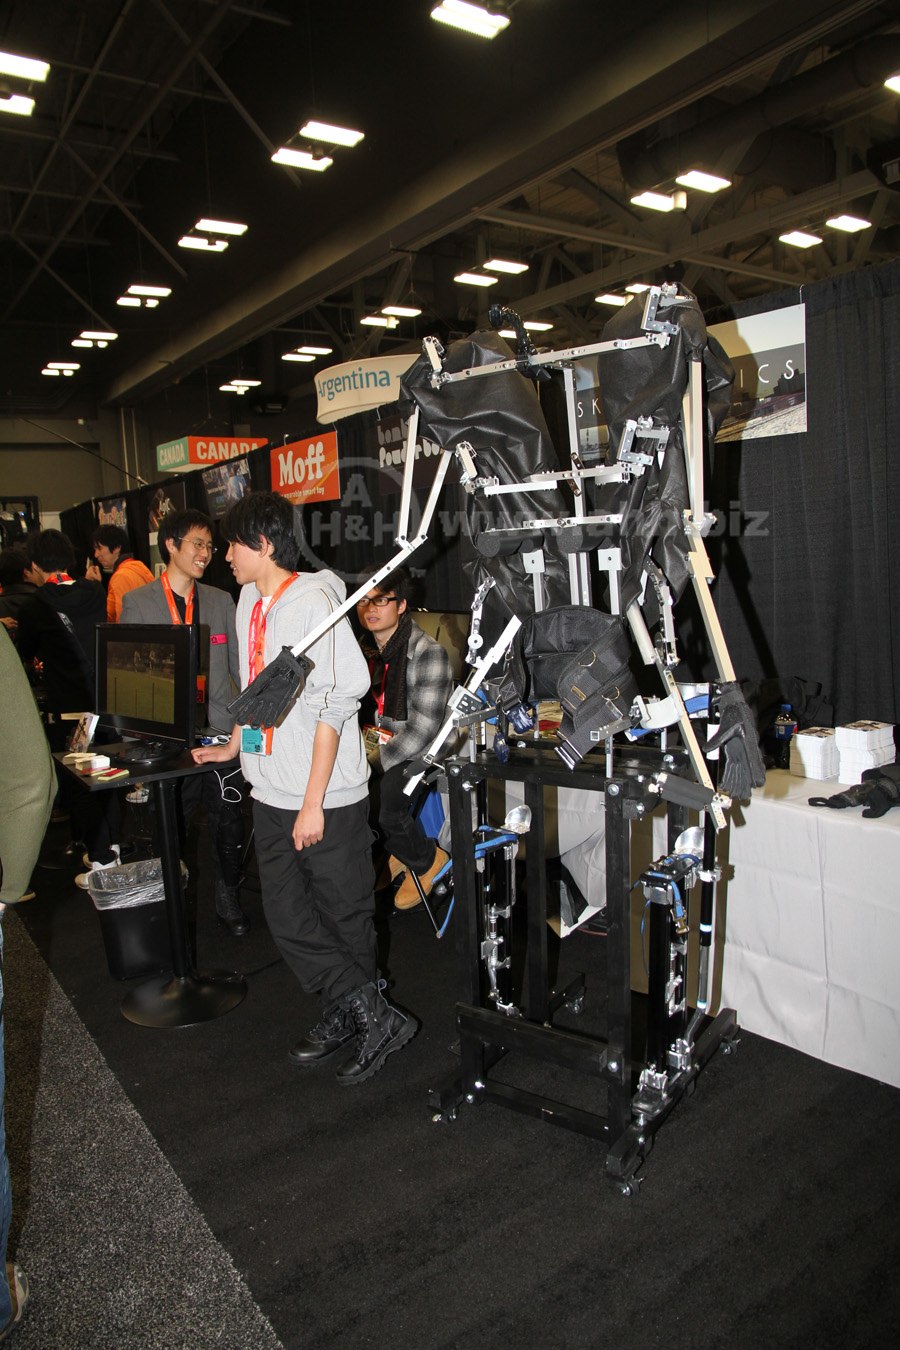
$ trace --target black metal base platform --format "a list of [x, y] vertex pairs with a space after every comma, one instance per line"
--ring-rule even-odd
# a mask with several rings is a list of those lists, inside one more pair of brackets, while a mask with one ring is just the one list
[[180, 976], [167, 974], [151, 978], [128, 992], [121, 1004], [121, 1011], [126, 1019], [138, 1025], [156, 1028], [169, 1028], [195, 1025], [221, 1016], [238, 1006], [246, 996], [248, 987], [243, 977], [224, 972]]

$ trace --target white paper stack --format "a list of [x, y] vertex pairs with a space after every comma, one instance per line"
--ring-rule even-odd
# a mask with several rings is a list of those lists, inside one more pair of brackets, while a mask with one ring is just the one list
[[813, 727], [795, 733], [791, 740], [790, 753], [790, 773], [796, 776], [824, 781], [838, 778], [838, 752], [833, 728]]
[[835, 738], [839, 755], [838, 781], [847, 784], [859, 784], [862, 780], [862, 773], [867, 769], [895, 762], [894, 725], [868, 720], [861, 720], [836, 728]]

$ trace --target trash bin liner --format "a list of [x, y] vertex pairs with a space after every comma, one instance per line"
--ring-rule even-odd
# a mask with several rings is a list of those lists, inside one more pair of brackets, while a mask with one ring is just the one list
[[[150, 973], [171, 970], [172, 961], [161, 864], [160, 859], [151, 859], [104, 870], [94, 870], [88, 880], [88, 889], [98, 915], [110, 973], [113, 978], [123, 980]], [[187, 876], [186, 870], [182, 864], [182, 878]]]

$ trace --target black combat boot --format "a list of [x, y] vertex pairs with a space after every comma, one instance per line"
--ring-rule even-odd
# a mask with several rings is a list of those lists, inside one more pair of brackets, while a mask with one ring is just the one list
[[386, 980], [371, 981], [345, 997], [341, 1002], [348, 1009], [356, 1035], [356, 1051], [337, 1072], [337, 1080], [340, 1085], [350, 1085], [364, 1081], [378, 1072], [389, 1054], [399, 1049], [412, 1039], [418, 1029], [417, 1020], [390, 1003], [383, 996]]
[[318, 1023], [305, 1033], [289, 1053], [289, 1058], [294, 1065], [301, 1067], [314, 1065], [328, 1058], [357, 1036], [355, 1026], [347, 1008], [338, 1003], [324, 1009]]
[[243, 937], [249, 930], [250, 924], [238, 900], [239, 887], [235, 886], [227, 886], [221, 878], [215, 880], [215, 902], [216, 912], [221, 924], [235, 937]]

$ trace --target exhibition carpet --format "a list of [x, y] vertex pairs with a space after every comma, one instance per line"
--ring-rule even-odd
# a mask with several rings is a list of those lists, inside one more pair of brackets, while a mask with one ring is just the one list
[[[91, 899], [71, 885], [71, 871], [37, 868], [34, 900], [7, 918], [7, 1094], [15, 1199], [13, 1248], [32, 1280], [32, 1305], [16, 1336], [23, 1347], [322, 1347], [601, 1347], [879, 1346], [896, 1340], [900, 1325], [898, 1204], [900, 1200], [900, 1092], [747, 1034], [732, 1057], [716, 1056], [658, 1136], [639, 1197], [624, 1200], [604, 1180], [602, 1150], [590, 1140], [491, 1104], [462, 1109], [455, 1123], [433, 1123], [427, 1090], [453, 1073], [454, 1009], [459, 981], [453, 927], [437, 942], [422, 911], [384, 918], [383, 933], [394, 997], [423, 1020], [418, 1037], [367, 1084], [341, 1089], [330, 1065], [301, 1072], [290, 1066], [286, 1050], [316, 1013], [274, 950], [252, 890], [243, 897], [254, 926], [245, 940], [233, 940], [215, 924], [207, 881], [200, 881], [197, 914], [198, 965], [246, 973], [250, 994], [236, 1010], [213, 1022], [172, 1032], [136, 1027], [118, 1012], [127, 984], [111, 980]], [[575, 934], [562, 945], [561, 967], [589, 974], [588, 1020], [602, 1001], [602, 937]], [[527, 1070], [537, 1084], [545, 1068]]]

